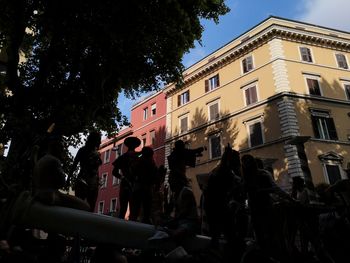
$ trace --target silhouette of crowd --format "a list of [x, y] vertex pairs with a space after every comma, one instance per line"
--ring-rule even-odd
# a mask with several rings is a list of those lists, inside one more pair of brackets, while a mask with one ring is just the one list
[[[206, 184], [201, 185], [202, 194], [200, 207], [196, 202], [191, 183], [186, 174], [187, 167], [196, 167], [196, 161], [207, 148], [189, 149], [182, 140], [176, 141], [171, 153], [167, 158], [169, 171], [162, 165], [157, 168], [152, 147], [144, 146], [139, 152], [135, 149], [141, 145], [141, 141], [135, 137], [127, 137], [123, 143], [128, 149], [113, 162], [113, 175], [120, 180], [119, 198], [120, 206], [118, 217], [124, 219], [129, 209], [129, 220], [152, 224], [165, 233], [167, 240], [172, 240], [178, 249], [187, 239], [199, 234], [208, 234], [212, 240], [207, 250], [183, 261], [190, 262], [324, 262], [347, 262], [350, 245], [350, 189], [349, 168], [346, 172], [348, 178], [340, 180], [332, 185], [322, 184], [311, 188], [307, 186], [302, 176], [294, 177], [289, 193], [280, 188], [275, 181], [271, 167], [265, 167], [264, 162], [260, 159], [248, 154], [242, 156], [228, 144], [217, 165], [212, 171], [208, 171]], [[98, 169], [102, 162], [98, 151], [101, 141], [101, 135], [93, 130], [89, 135], [84, 146], [78, 150], [67, 179], [62, 169], [62, 141], [58, 138], [52, 138], [48, 141], [47, 150], [35, 163], [33, 171], [33, 198], [47, 205], [59, 205], [89, 211], [94, 210], [100, 183]], [[105, 244], [99, 244], [91, 261], [100, 262], [127, 262], [129, 258], [125, 256], [120, 248]], [[48, 233], [53, 243], [48, 248], [54, 248], [60, 239], [56, 233]], [[72, 185], [75, 190], [75, 197], [58, 190]], [[1, 248], [0, 259], [4, 258], [5, 249]], [[63, 255], [58, 252], [51, 254], [51, 260], [56, 253], [58, 258]], [[2, 240], [1, 246], [6, 248], [6, 242]], [[75, 173], [79, 164], [79, 173]]]

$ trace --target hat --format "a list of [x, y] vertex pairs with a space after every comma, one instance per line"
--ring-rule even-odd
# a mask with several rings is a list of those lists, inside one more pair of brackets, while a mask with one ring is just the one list
[[128, 137], [124, 140], [124, 144], [129, 148], [134, 148], [138, 147], [141, 143], [141, 140], [136, 137]]

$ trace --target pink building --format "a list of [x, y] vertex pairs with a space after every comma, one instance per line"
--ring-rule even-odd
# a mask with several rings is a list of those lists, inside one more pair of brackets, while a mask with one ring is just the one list
[[120, 180], [113, 176], [112, 173], [113, 168], [112, 164], [115, 159], [127, 150], [123, 146], [124, 139], [127, 137], [132, 135], [132, 131], [131, 128], [127, 128], [120, 131], [118, 135], [114, 138], [107, 139], [102, 141], [99, 151], [101, 155], [102, 164], [99, 169], [99, 175], [101, 184], [98, 196], [95, 207], [95, 211], [96, 213], [112, 215], [115, 216], [117, 213], [119, 206], [118, 198], [119, 194], [119, 186]]
[[99, 169], [99, 175], [101, 184], [95, 208], [96, 213], [106, 214], [116, 216], [119, 209], [119, 180], [112, 175], [113, 161], [120, 155], [125, 152], [127, 148], [123, 144], [125, 138], [131, 136], [136, 136], [142, 141], [141, 146], [135, 149], [140, 152], [143, 146], [149, 146], [153, 148], [154, 152], [154, 156], [157, 166], [164, 165], [165, 163], [165, 136], [166, 114], [166, 103], [165, 94], [161, 91], [156, 93], [135, 104], [131, 110], [131, 127], [120, 131], [118, 135], [114, 138], [104, 140], [101, 144], [99, 152], [100, 152], [102, 161], [103, 162]]
[[133, 132], [133, 136], [137, 137], [142, 141], [141, 146], [136, 150], [141, 150], [143, 146], [149, 146], [153, 148], [154, 152], [154, 158], [156, 162], [157, 166], [164, 165], [165, 161], [165, 143], [166, 121], [166, 103], [165, 94], [161, 91], [160, 91], [152, 95], [139, 102], [132, 107], [131, 114], [131, 121]]

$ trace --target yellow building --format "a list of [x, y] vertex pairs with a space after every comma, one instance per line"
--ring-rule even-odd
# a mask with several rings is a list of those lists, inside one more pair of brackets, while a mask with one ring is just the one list
[[176, 140], [182, 139], [188, 143], [190, 148], [207, 146], [208, 150], [198, 159], [196, 167], [187, 169], [187, 175], [192, 179], [192, 186], [198, 199], [200, 191], [196, 178], [197, 174], [208, 173], [216, 166], [225, 147], [229, 143], [243, 154], [251, 154], [262, 159], [273, 167], [275, 180], [283, 187], [289, 187], [292, 177], [302, 175], [302, 165], [295, 146], [287, 142], [294, 136], [312, 136], [305, 144], [305, 148], [314, 184], [323, 182], [330, 183], [346, 176], [344, 170], [350, 161], [350, 74], [349, 66], [350, 52], [350, 33], [300, 22], [274, 17], [270, 17], [256, 26], [190, 67], [183, 73], [184, 85], [179, 87], [171, 83], [164, 91], [167, 96], [167, 156]]

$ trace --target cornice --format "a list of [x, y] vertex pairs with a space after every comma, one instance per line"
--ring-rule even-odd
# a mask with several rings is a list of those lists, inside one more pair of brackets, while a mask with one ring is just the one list
[[297, 26], [295, 28], [284, 25], [276, 24], [272, 24], [249, 38], [245, 37], [245, 40], [239, 44], [234, 46], [224, 53], [208, 59], [208, 63], [192, 71], [190, 68], [184, 72], [184, 81], [182, 87], [172, 84], [163, 90], [167, 96], [171, 95], [181, 90], [186, 88], [191, 84], [208, 75], [214, 72], [225, 65], [241, 57], [274, 38], [276, 38], [313, 45], [322, 46], [343, 51], [350, 51], [350, 36], [347, 38], [340, 37], [335, 34], [329, 33], [328, 35], [323, 33], [310, 31]]

